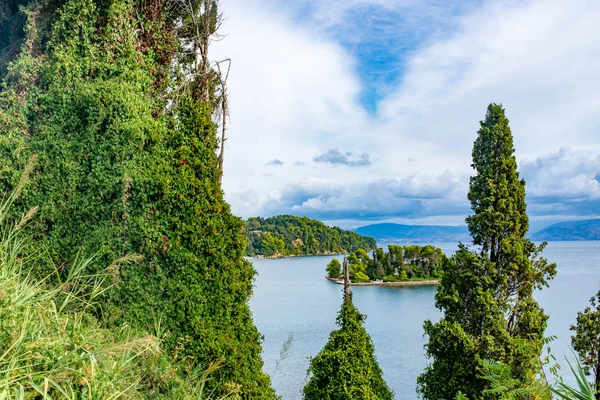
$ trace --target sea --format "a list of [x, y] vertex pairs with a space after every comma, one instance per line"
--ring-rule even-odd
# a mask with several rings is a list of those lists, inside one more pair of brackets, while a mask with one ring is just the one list
[[[342, 287], [325, 279], [325, 267], [332, 258], [341, 256], [317, 256], [279, 259], [261, 259], [252, 261], [258, 273], [250, 305], [256, 326], [264, 337], [263, 346], [264, 371], [271, 376], [273, 387], [284, 400], [301, 400], [310, 356], [315, 356], [326, 343], [330, 332], [336, 328], [335, 320], [342, 301]], [[386, 287], [364, 286], [352, 288], [354, 303], [362, 313], [367, 315], [365, 326], [374, 343], [376, 356], [384, 374], [384, 378], [395, 394], [396, 399], [417, 400], [416, 379], [428, 364], [424, 348], [427, 339], [422, 331], [425, 320], [437, 321], [441, 315], [434, 305], [435, 286], [409, 287]], [[583, 310], [600, 288], [600, 241], [549, 242], [543, 256], [557, 264], [557, 275], [548, 288], [536, 293], [536, 298], [549, 316], [547, 335], [557, 336], [549, 347], [557, 359], [568, 370], [565, 357], [572, 358], [570, 326], [575, 323], [577, 312]], [[432, 243], [449, 255], [456, 251], [457, 243]], [[284, 343], [291, 337], [289, 350], [282, 352]]]

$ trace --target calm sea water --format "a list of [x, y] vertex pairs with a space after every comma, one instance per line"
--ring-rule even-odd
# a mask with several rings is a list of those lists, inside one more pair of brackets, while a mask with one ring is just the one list
[[[256, 325], [264, 337], [263, 350], [264, 370], [272, 376], [273, 386], [285, 400], [301, 400], [301, 391], [305, 383], [309, 357], [317, 354], [327, 341], [330, 331], [336, 328], [335, 319], [342, 300], [342, 287], [324, 279], [326, 265], [332, 257], [307, 257], [286, 259], [254, 261], [258, 274], [254, 295], [250, 303]], [[422, 328], [425, 319], [437, 320], [440, 314], [434, 306], [435, 287], [352, 287], [353, 299], [360, 311], [368, 316], [365, 325], [375, 345], [376, 353], [386, 381], [395, 392], [397, 399], [417, 399], [415, 388], [416, 378], [428, 363], [422, 346], [426, 343]], [[550, 317], [547, 334], [559, 337], [550, 347], [560, 360], [563, 355], [570, 355], [570, 325], [575, 322], [577, 311], [583, 310], [600, 287], [600, 242], [551, 242], [544, 253], [549, 260], [558, 264], [558, 275], [548, 288], [535, 295]], [[288, 358], [282, 361], [277, 370], [275, 366], [282, 346], [289, 335], [293, 335], [293, 342]], [[456, 243], [437, 243], [448, 255], [456, 249]]]

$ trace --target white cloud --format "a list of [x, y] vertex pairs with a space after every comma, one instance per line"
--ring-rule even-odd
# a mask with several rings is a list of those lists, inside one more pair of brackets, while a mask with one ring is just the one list
[[554, 206], [564, 212], [569, 210], [587, 215], [597, 213], [597, 207], [600, 200], [600, 183], [597, 178], [600, 171], [600, 155], [589, 155], [566, 148], [562, 148], [557, 152], [543, 155], [536, 158], [524, 161], [521, 166], [521, 173], [528, 183], [527, 188], [528, 198], [537, 210], [539, 212], [545, 209], [551, 211]]
[[[553, 0], [490, 2], [453, 19], [453, 31], [433, 34], [406, 56], [406, 68], [397, 86], [388, 89], [389, 95], [380, 103], [377, 115], [368, 115], [358, 101], [362, 86], [355, 59], [327, 31], [333, 31], [352, 8], [369, 6], [414, 13], [414, 21], [424, 21], [420, 13], [428, 8], [446, 19], [461, 2], [362, 0], [343, 1], [333, 0], [313, 3], [309, 22], [296, 16], [306, 1], [292, 4], [265, 0], [250, 2], [231, 0], [223, 3], [227, 20], [222, 30], [229, 36], [213, 46], [214, 58], [232, 57], [233, 63], [229, 85], [232, 106], [230, 136], [225, 162], [224, 190], [235, 212], [243, 216], [279, 212], [312, 213], [324, 219], [350, 220], [353, 211], [357, 217], [399, 218], [410, 214], [413, 218], [446, 221], [448, 213], [467, 214], [466, 193], [472, 143], [488, 102], [503, 102], [510, 120], [523, 173], [528, 179], [528, 194], [534, 203], [529, 207], [542, 216], [575, 212], [569, 198], [588, 204], [598, 196], [596, 154], [600, 153], [600, 115], [596, 109], [600, 101], [600, 37], [596, 28], [600, 15], [600, 2], [589, 0]], [[371, 164], [356, 169], [313, 162], [314, 158], [336, 148], [358, 155], [367, 153]], [[265, 174], [265, 164], [275, 159], [285, 163]], [[559, 154], [557, 163], [550, 165], [551, 153]], [[326, 29], [314, 29], [317, 23], [324, 23]]]

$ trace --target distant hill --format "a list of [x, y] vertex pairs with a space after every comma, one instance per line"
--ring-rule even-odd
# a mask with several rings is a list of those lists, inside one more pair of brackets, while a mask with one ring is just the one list
[[379, 241], [400, 242], [433, 242], [456, 241], [468, 241], [470, 238], [468, 230], [466, 226], [447, 226], [425, 225], [407, 225], [391, 223], [380, 223], [365, 226], [355, 229], [355, 232], [359, 234], [373, 237]]
[[560, 222], [543, 229], [531, 235], [531, 239], [537, 241], [570, 241], [593, 240], [600, 240], [600, 219], [591, 219], [593, 220], [574, 221]]
[[245, 233], [248, 239], [246, 255], [252, 256], [278, 257], [308, 255], [316, 255], [350, 253], [360, 249], [374, 249], [376, 245], [375, 238], [362, 236], [352, 231], [343, 230], [337, 227], [330, 227], [319, 221], [307, 218], [288, 215], [282, 215], [269, 218], [249, 218], [246, 222], [246, 228]]

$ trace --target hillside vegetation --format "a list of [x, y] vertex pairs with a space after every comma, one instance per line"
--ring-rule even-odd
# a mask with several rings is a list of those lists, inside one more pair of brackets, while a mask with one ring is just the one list
[[245, 255], [252, 256], [261, 255], [268, 257], [333, 254], [349, 253], [361, 249], [373, 249], [377, 246], [374, 238], [359, 235], [355, 232], [343, 230], [337, 227], [330, 227], [319, 221], [307, 218], [288, 215], [282, 215], [269, 218], [262, 218], [258, 217], [248, 219], [245, 232], [248, 239], [248, 244]]
[[0, 64], [0, 158], [0, 191], [10, 194], [28, 159], [36, 158], [30, 181], [15, 205], [15, 216], [37, 206], [40, 210], [28, 233], [36, 239], [36, 247], [48, 249], [50, 259], [33, 265], [32, 277], [52, 277], [48, 284], [63, 282], [71, 271], [70, 264], [80, 254], [97, 255], [85, 268], [84, 274], [96, 275], [114, 260], [130, 254], [140, 254], [140, 263], [123, 265], [117, 272], [118, 284], [110, 294], [100, 300], [107, 327], [127, 325], [139, 331], [163, 330], [163, 352], [177, 367], [176, 372], [185, 378], [195, 370], [223, 359], [206, 386], [214, 399], [239, 393], [245, 398], [275, 399], [268, 376], [262, 371], [261, 336], [254, 325], [248, 303], [256, 270], [244, 258], [245, 242], [242, 220], [232, 214], [221, 189], [223, 143], [222, 116], [227, 115], [225, 78], [209, 56], [208, 47], [220, 24], [220, 13], [215, 0], [105, 0], [60, 0], [52, 1], [15, 1], [8, 14], [5, 2], [0, 2], [0, 23], [24, 27], [25, 36], [14, 36], [14, 50], [5, 70]]
[[[441, 249], [430, 245], [423, 246], [415, 245], [402, 246], [389, 244], [387, 253], [382, 247], [372, 251], [372, 257], [362, 248], [350, 254], [347, 259], [349, 266], [349, 274], [353, 282], [368, 282], [376, 280], [382, 280], [386, 282], [399, 282], [411, 280], [439, 279], [442, 267], [450, 261], [443, 253]], [[327, 266], [327, 273], [329, 277], [336, 278], [342, 273], [341, 265], [337, 259], [333, 259]]]

